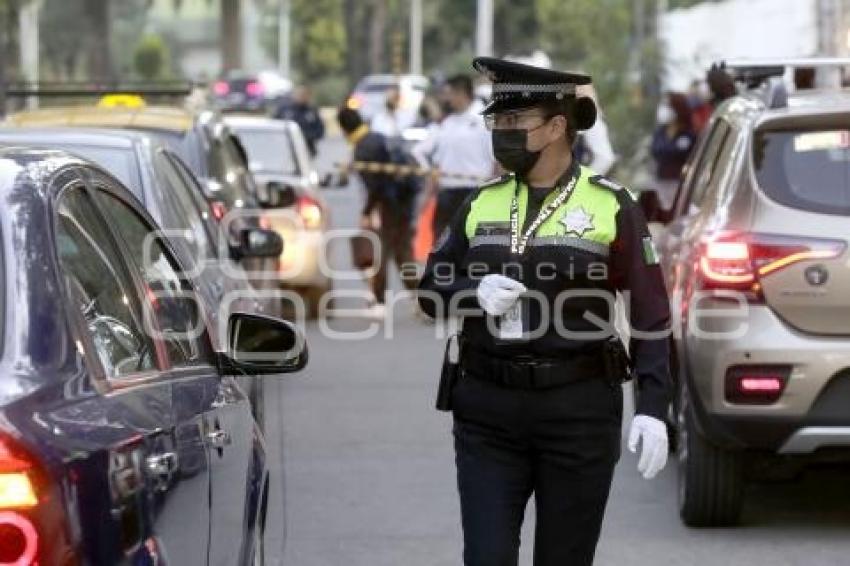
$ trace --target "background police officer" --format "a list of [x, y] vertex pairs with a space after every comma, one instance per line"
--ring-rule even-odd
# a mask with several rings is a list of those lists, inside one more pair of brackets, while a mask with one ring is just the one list
[[468, 199], [434, 246], [420, 284], [420, 306], [431, 316], [464, 314], [461, 377], [452, 391], [456, 459], [464, 536], [464, 562], [469, 566], [500, 566], [517, 564], [520, 529], [527, 500], [534, 493], [537, 512], [534, 557], [535, 566], [578, 566], [592, 563], [616, 462], [620, 457], [623, 368], [618, 365], [612, 327], [615, 292], [623, 293], [631, 326], [630, 353], [640, 395], [628, 442], [632, 452], [641, 444], [639, 471], [649, 479], [666, 464], [668, 445], [665, 419], [670, 393], [667, 336], [670, 308], [645, 220], [628, 191], [574, 162], [571, 150], [577, 131], [591, 127], [596, 113], [592, 100], [575, 96], [575, 86], [590, 83], [588, 76], [547, 70], [490, 58], [476, 58], [473, 66], [493, 80], [494, 101], [483, 111], [492, 134], [494, 156], [511, 173], [482, 186]]

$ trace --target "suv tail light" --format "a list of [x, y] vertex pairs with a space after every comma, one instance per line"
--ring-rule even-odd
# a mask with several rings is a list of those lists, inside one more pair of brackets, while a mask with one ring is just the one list
[[322, 208], [318, 201], [307, 195], [301, 195], [296, 202], [296, 210], [303, 223], [304, 227], [308, 229], [316, 229], [321, 227], [323, 219], [323, 213]]
[[65, 513], [56, 489], [39, 463], [11, 436], [0, 431], [0, 566], [27, 566], [36, 564], [40, 566], [63, 565], [76, 563], [65, 532]]
[[748, 291], [760, 296], [760, 278], [801, 261], [817, 259], [828, 259], [837, 257], [844, 251], [845, 243], [839, 240], [804, 238], [745, 233], [727, 233], [716, 237], [702, 244], [699, 260], [699, 269], [702, 276], [703, 288]]
[[725, 395], [728, 402], [739, 404], [771, 404], [778, 400], [785, 388], [792, 369], [790, 365], [740, 365], [730, 367], [726, 372]]

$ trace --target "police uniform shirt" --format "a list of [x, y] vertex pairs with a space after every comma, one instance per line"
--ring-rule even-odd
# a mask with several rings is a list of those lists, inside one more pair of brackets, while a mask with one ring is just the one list
[[[465, 292], [458, 309], [478, 309], [481, 315], [464, 317], [463, 330], [469, 346], [498, 357], [564, 358], [599, 347], [613, 334], [615, 292], [628, 292], [626, 307], [631, 330], [660, 333], [661, 338], [631, 338], [629, 349], [639, 387], [638, 413], [665, 419], [669, 399], [668, 350], [669, 306], [662, 276], [648, 228], [638, 205], [626, 189], [575, 163], [558, 183], [561, 187], [573, 175], [579, 176], [572, 194], [535, 232], [522, 259], [520, 279], [531, 291], [541, 292], [549, 302], [545, 313], [539, 300], [527, 299], [529, 330], [545, 328], [540, 336], [524, 341], [503, 342], [487, 326], [487, 321], [478, 304], [475, 291], [482, 277], [490, 273], [504, 273], [507, 265], [516, 262], [510, 251], [510, 207], [517, 188], [521, 227], [526, 228], [537, 209], [554, 199], [559, 190], [548, 191], [542, 203], [529, 204], [530, 188], [510, 174], [480, 187], [467, 201], [438, 240], [428, 260], [419, 289], [438, 294], [442, 300], [437, 303], [421, 293], [419, 300], [422, 309], [432, 317], [455, 315], [447, 311], [452, 297], [459, 292]], [[577, 337], [558, 331], [559, 326], [583, 334]], [[556, 300], [560, 293], [568, 293], [556, 304]]]
[[447, 175], [440, 178], [440, 189], [463, 188], [472, 188], [493, 175], [495, 163], [490, 132], [486, 128], [482, 116], [471, 107], [464, 112], [449, 114], [429, 136], [413, 148], [412, 153], [421, 167], [427, 167], [431, 164]]

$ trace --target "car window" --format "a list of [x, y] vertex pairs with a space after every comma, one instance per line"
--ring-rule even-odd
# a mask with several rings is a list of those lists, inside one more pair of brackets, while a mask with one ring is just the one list
[[114, 196], [101, 189], [99, 197], [105, 213], [116, 232], [120, 234], [128, 249], [131, 261], [140, 273], [146, 292], [145, 303], [156, 322], [166, 347], [168, 358], [173, 367], [212, 363], [212, 354], [209, 339], [203, 326], [203, 316], [200, 310], [200, 297], [194, 293], [192, 286], [178, 275], [180, 267], [157, 236], [157, 231], [149, 225], [131, 208]]
[[753, 159], [757, 183], [767, 195], [784, 205], [807, 211], [829, 214], [850, 215], [850, 130], [817, 128], [756, 132], [753, 144]]
[[709, 135], [703, 152], [690, 180], [686, 202], [681, 210], [686, 214], [700, 209], [704, 203], [708, 188], [710, 187], [715, 176], [718, 165], [720, 161], [721, 151], [729, 136], [730, 127], [724, 121], [719, 120]]
[[237, 137], [233, 135], [228, 135], [224, 143], [230, 156], [234, 163], [234, 169], [237, 173], [237, 178], [236, 183], [238, 193], [243, 202], [242, 206], [246, 208], [258, 208], [256, 200], [257, 190], [253, 176], [249, 170], [249, 160], [247, 152], [245, 148]]
[[239, 129], [238, 135], [246, 150], [251, 171], [257, 173], [271, 173], [295, 175], [301, 174], [294, 153], [291, 141], [287, 133], [281, 130]]
[[185, 266], [187, 270], [192, 271], [205, 261], [216, 257], [215, 245], [207, 229], [206, 222], [194, 201], [192, 194], [197, 189], [188, 185], [183, 177], [176, 169], [172, 161], [162, 152], [158, 152], [154, 158], [157, 176], [164, 189], [164, 197], [169, 203], [168, 210], [163, 211], [163, 216], [169, 219], [167, 228], [184, 231], [185, 235], [181, 240], [181, 245], [186, 247], [191, 257], [187, 259], [192, 263]]
[[108, 378], [120, 378], [155, 368], [153, 341], [144, 330], [141, 307], [132, 279], [126, 269], [119, 250], [95, 210], [94, 204], [82, 188], [71, 188], [62, 196], [57, 209], [56, 245], [58, 258], [72, 302], [82, 316], [92, 344]]
[[207, 228], [207, 233], [210, 234], [216, 254], [218, 249], [219, 226], [217, 222], [213, 220], [213, 216], [209, 204], [203, 196], [203, 190], [196, 176], [184, 162], [184, 161], [175, 154], [166, 151], [164, 154], [181, 177], [185, 185], [190, 188], [189, 195], [196, 209], [199, 213]]
[[209, 154], [210, 174], [219, 184], [218, 191], [212, 195], [226, 204], [228, 209], [232, 209], [237, 201], [244, 196], [239, 194], [238, 179], [238, 157], [220, 139], [216, 138], [212, 141]]
[[135, 152], [132, 148], [106, 147], [72, 144], [50, 143], [51, 148], [60, 149], [79, 156], [95, 163], [112, 174], [139, 199], [144, 203], [144, 197], [138, 163]]

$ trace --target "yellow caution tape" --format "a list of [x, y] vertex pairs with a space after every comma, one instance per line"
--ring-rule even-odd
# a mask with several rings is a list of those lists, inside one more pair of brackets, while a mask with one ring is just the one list
[[411, 176], [436, 176], [446, 179], [458, 179], [471, 181], [472, 183], [477, 184], [486, 181], [488, 178], [467, 174], [444, 172], [436, 168], [429, 168], [412, 165], [399, 164], [380, 162], [357, 161], [346, 163], [336, 163], [335, 166], [340, 170], [390, 175], [398, 177]]

